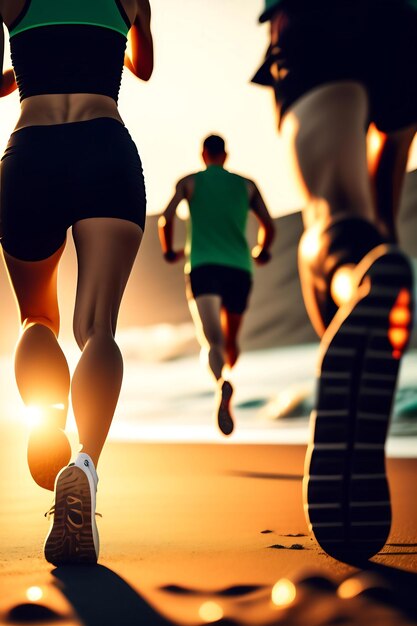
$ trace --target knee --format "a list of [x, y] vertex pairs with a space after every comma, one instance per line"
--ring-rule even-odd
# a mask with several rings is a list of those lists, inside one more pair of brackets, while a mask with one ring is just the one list
[[109, 325], [86, 319], [74, 317], [73, 331], [75, 339], [81, 351], [84, 349], [88, 341], [94, 337], [103, 337], [114, 341], [114, 333]]
[[220, 330], [219, 332], [213, 332], [208, 336], [206, 337], [209, 345], [209, 349], [212, 350], [223, 351], [225, 346], [225, 343], [223, 335]]

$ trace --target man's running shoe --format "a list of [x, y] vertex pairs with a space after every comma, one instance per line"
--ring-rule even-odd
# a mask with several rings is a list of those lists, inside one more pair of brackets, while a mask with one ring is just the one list
[[55, 503], [51, 513], [54, 519], [45, 542], [44, 551], [46, 560], [55, 565], [70, 564], [95, 564], [98, 558], [99, 550], [99, 537], [95, 517], [96, 495], [98, 477], [93, 463], [88, 454], [80, 453], [75, 463], [63, 468], [57, 477], [55, 491]]
[[233, 393], [233, 388], [229, 381], [219, 381], [218, 400], [218, 404], [217, 419], [219, 428], [224, 435], [228, 436], [233, 432], [234, 424], [231, 412], [230, 403]]
[[351, 301], [340, 308], [322, 338], [316, 405], [312, 415], [312, 437], [307, 451], [303, 489], [306, 514], [312, 531], [321, 547], [330, 555], [343, 560], [361, 559], [373, 557], [386, 543], [391, 527], [391, 504], [385, 466], [385, 443], [401, 357], [408, 343], [412, 325], [413, 299], [413, 278], [409, 260], [394, 247], [382, 245], [368, 253], [355, 269], [359, 287]]

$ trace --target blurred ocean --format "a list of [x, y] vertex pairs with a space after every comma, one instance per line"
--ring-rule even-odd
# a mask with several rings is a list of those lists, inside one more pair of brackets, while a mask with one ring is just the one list
[[[235, 387], [234, 404], [237, 430], [229, 440], [218, 433], [214, 420], [214, 385], [204, 365], [196, 354], [189, 354], [194, 331], [191, 323], [178, 326], [163, 325], [149, 328], [132, 328], [118, 332], [118, 340], [125, 359], [125, 374], [121, 396], [110, 433], [111, 439], [137, 441], [252, 443], [305, 443], [309, 433], [308, 419], [314, 396], [314, 376], [318, 350], [318, 343], [248, 352], [242, 355], [231, 377]], [[388, 453], [397, 456], [417, 456], [417, 350], [408, 353], [403, 361], [388, 444]], [[0, 421], [4, 423], [11, 419], [24, 420], [24, 411], [15, 385], [11, 358], [2, 356], [0, 360]], [[72, 344], [63, 347], [73, 369], [79, 353]], [[74, 429], [73, 415], [69, 416], [69, 428]]]

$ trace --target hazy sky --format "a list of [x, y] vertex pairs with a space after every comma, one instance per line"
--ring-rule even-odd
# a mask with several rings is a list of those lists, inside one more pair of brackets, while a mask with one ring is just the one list
[[[301, 200], [291, 176], [277, 132], [270, 90], [251, 85], [249, 81], [265, 51], [267, 43], [267, 25], [258, 25], [257, 18], [263, 5], [262, 0], [151, 0], [156, 58], [154, 75], [149, 83], [141, 83], [126, 71], [120, 94], [120, 111], [140, 151], [146, 177], [149, 213], [161, 212], [168, 201], [177, 179], [187, 173], [201, 168], [200, 153], [201, 139], [211, 132], [221, 133], [226, 138], [230, 156], [227, 167], [255, 179], [261, 188], [272, 214], [277, 215], [301, 208]], [[18, 114], [18, 95], [14, 94], [0, 100], [0, 151], [4, 147]], [[10, 64], [7, 53], [4, 66]]]

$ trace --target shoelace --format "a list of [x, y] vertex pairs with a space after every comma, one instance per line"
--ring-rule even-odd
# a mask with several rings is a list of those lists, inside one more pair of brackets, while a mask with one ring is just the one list
[[[48, 511], [44, 513], [44, 517], [45, 517], [49, 520], [50, 517], [54, 514], [55, 510], [55, 504], [53, 504]], [[101, 513], [97, 512], [95, 512], [95, 516], [102, 518], [103, 518], [103, 515]]]

